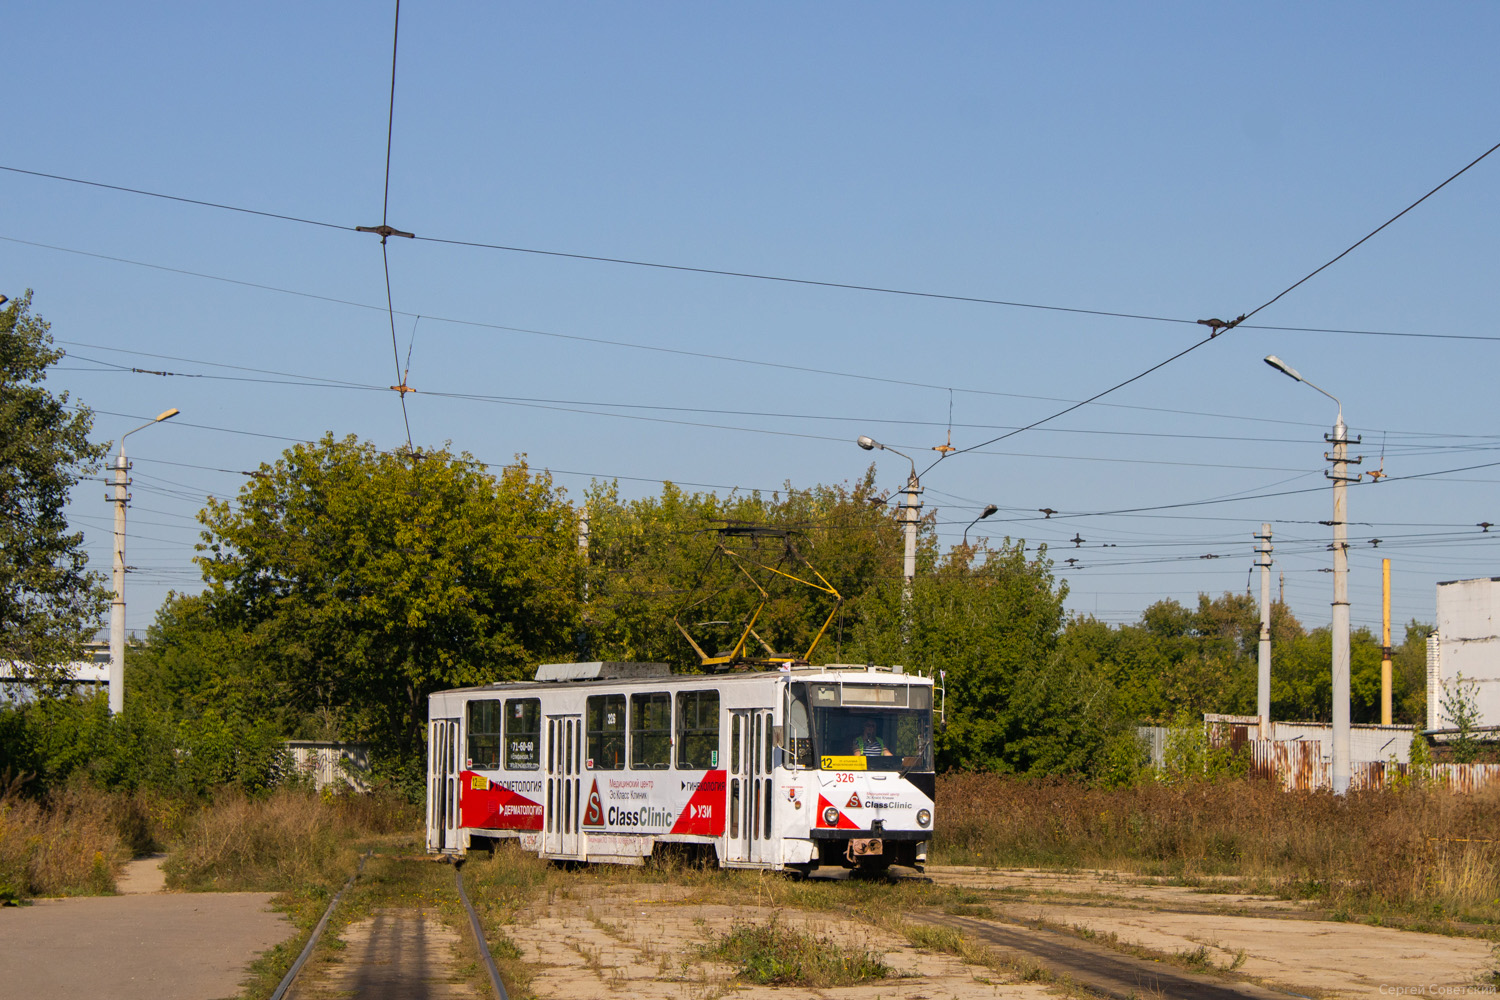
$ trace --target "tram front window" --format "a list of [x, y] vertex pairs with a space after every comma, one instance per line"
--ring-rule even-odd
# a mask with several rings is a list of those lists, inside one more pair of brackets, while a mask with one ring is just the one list
[[[834, 685], [813, 685], [810, 695], [815, 756], [807, 763], [817, 767], [825, 757], [863, 757], [866, 770], [933, 771], [930, 689], [926, 687], [845, 685], [840, 693]], [[801, 698], [794, 692], [792, 707], [792, 729], [796, 731]]]

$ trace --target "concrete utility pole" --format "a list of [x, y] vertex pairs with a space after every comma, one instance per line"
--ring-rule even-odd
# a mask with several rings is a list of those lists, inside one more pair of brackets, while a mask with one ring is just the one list
[[582, 595], [583, 602], [587, 604], [589, 597], [589, 587], [587, 571], [589, 563], [589, 537], [590, 531], [588, 506], [585, 504], [580, 507], [578, 537], [578, 546], [581, 563], [584, 570], [583, 576]]
[[123, 452], [123, 438], [116, 462], [113, 498], [114, 505], [113, 574], [113, 598], [110, 610], [110, 658], [108, 688], [109, 710], [112, 715], [124, 711], [124, 675], [123, 662], [125, 642], [125, 564], [126, 513], [129, 466]]
[[909, 620], [912, 589], [915, 575], [917, 531], [920, 518], [921, 502], [920, 495], [922, 491], [918, 477], [913, 465], [905, 490], [906, 497], [903, 515], [904, 524], [903, 601], [904, 614]]
[[1334, 446], [1332, 456], [1326, 456], [1333, 466], [1331, 473], [1324, 474], [1333, 481], [1333, 509], [1334, 597], [1332, 604], [1332, 654], [1333, 790], [1336, 796], [1347, 794], [1351, 779], [1350, 738], [1350, 618], [1348, 591], [1348, 560], [1346, 487], [1350, 479], [1347, 474], [1349, 440], [1340, 402], [1339, 414], [1331, 435], [1324, 438]]
[[1260, 739], [1271, 739], [1271, 634], [1270, 573], [1272, 548], [1271, 541], [1272, 534], [1270, 523], [1263, 523], [1257, 536], [1256, 565], [1260, 570], [1261, 582], [1260, 611], [1261, 617], [1258, 652], [1257, 714], [1260, 721]]
[[1383, 633], [1381, 679], [1381, 725], [1392, 725], [1392, 667], [1391, 616], [1390, 612], [1391, 592], [1390, 558], [1382, 559], [1382, 585]]
[[119, 714], [124, 708], [124, 680], [125, 620], [125, 581], [126, 507], [128, 503], [129, 464], [125, 455], [124, 440], [131, 434], [177, 415], [180, 410], [173, 408], [160, 414], [152, 420], [121, 435], [115, 466], [114, 494], [111, 500], [115, 504], [114, 523], [113, 586], [114, 594], [110, 612], [109, 708], [111, 714]]
[[1351, 776], [1350, 747], [1350, 660], [1346, 484], [1362, 477], [1347, 477], [1347, 465], [1360, 463], [1363, 459], [1347, 457], [1347, 447], [1351, 443], [1342, 414], [1342, 405], [1339, 399], [1306, 379], [1275, 355], [1264, 358], [1267, 364], [1333, 400], [1339, 406], [1336, 422], [1330, 435], [1325, 435], [1325, 440], [1333, 445], [1333, 452], [1324, 456], [1334, 467], [1324, 475], [1333, 482], [1333, 541], [1330, 547], [1333, 552], [1334, 598], [1332, 604], [1332, 654], [1331, 659], [1333, 748], [1332, 753], [1332, 782], [1334, 794], [1342, 796], [1348, 792]]
[[904, 644], [910, 635], [912, 588], [915, 575], [917, 531], [920, 520], [922, 490], [914, 462], [911, 457], [862, 434], [855, 442], [864, 450], [887, 450], [909, 460], [910, 472], [906, 487], [902, 515], [904, 539], [903, 585], [902, 596], [902, 634]]

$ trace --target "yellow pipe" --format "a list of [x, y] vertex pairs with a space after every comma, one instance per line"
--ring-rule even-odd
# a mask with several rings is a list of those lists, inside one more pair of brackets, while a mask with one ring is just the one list
[[1390, 568], [1390, 559], [1382, 560], [1383, 602], [1383, 650], [1381, 670], [1381, 724], [1386, 725], [1392, 724], [1392, 680], [1390, 595], [1391, 591]]

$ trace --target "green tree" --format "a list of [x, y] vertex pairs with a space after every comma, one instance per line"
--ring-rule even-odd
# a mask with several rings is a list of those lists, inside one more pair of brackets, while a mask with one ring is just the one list
[[303, 715], [340, 719], [344, 736], [373, 743], [379, 766], [407, 778], [419, 773], [428, 693], [444, 688], [528, 677], [538, 660], [569, 657], [577, 614], [578, 568], [575, 512], [545, 474], [532, 475], [523, 461], [492, 477], [467, 456], [440, 451], [412, 455], [381, 452], [369, 443], [327, 436], [317, 443], [295, 446], [251, 477], [234, 502], [212, 499], [199, 517], [206, 528], [201, 558], [208, 610], [252, 671], [263, 672], [273, 702]]
[[32, 668], [43, 685], [55, 678], [52, 667], [76, 658], [82, 643], [97, 625], [109, 599], [98, 576], [87, 571], [81, 533], [71, 531], [63, 513], [69, 491], [82, 475], [96, 468], [106, 446], [87, 441], [93, 417], [88, 408], [70, 406], [67, 392], [55, 395], [44, 386], [48, 368], [64, 355], [52, 346], [48, 323], [31, 313], [30, 290], [0, 310], [0, 472], [0, 656], [23, 668]]
[[[838, 660], [861, 596], [875, 584], [893, 579], [899, 571], [901, 540], [892, 511], [873, 503], [873, 476], [869, 474], [856, 484], [745, 494], [687, 493], [669, 482], [657, 497], [621, 502], [614, 484], [594, 484], [587, 497], [590, 524], [586, 645], [589, 658], [660, 661], [686, 671], [698, 670], [699, 659], [672, 622], [674, 614], [696, 601], [686, 619], [695, 639], [713, 655], [739, 637], [742, 622], [761, 598], [733, 565], [711, 561], [718, 530], [730, 524], [758, 525], [790, 532], [788, 537], [732, 538], [725, 544], [762, 564], [776, 565], [789, 542], [845, 599], [844, 607], [813, 654], [817, 663]], [[803, 653], [833, 608], [832, 597], [761, 571], [758, 575], [770, 595], [755, 629], [779, 653]], [[791, 559], [782, 568], [809, 579], [806, 569]], [[928, 556], [934, 548], [928, 524], [923, 549]]]
[[[1226, 593], [1215, 599], [1200, 593], [1196, 609], [1170, 599], [1154, 603], [1144, 611], [1138, 623], [1112, 627], [1087, 616], [1070, 619], [1059, 644], [1064, 654], [1080, 662], [1089, 662], [1116, 693], [1118, 712], [1136, 721], [1166, 720], [1180, 714], [1253, 712], [1259, 616], [1255, 601], [1244, 595]], [[1273, 609], [1273, 635], [1290, 627], [1301, 633], [1294, 619]]]
[[1472, 763], [1478, 758], [1481, 746], [1475, 731], [1481, 717], [1476, 691], [1478, 686], [1474, 680], [1466, 679], [1460, 671], [1454, 680], [1443, 683], [1443, 694], [1441, 704], [1442, 721], [1457, 732], [1448, 745], [1455, 763]]
[[1092, 745], [1086, 725], [1081, 739], [1072, 729], [1079, 721], [1069, 715], [1081, 702], [1103, 692], [1065, 683], [1053, 660], [1067, 586], [1056, 584], [1045, 550], [1028, 561], [1023, 541], [1006, 539], [996, 548], [983, 547], [977, 565], [966, 548], [952, 550], [913, 584], [909, 636], [904, 642], [900, 579], [873, 586], [860, 601], [854, 648], [857, 658], [880, 663], [900, 663], [932, 673], [946, 671], [948, 729], [938, 742], [941, 766], [1002, 771], [1070, 771], [1084, 766], [1077, 748]]
[[1403, 643], [1393, 651], [1393, 721], [1409, 724], [1425, 724], [1427, 709], [1426, 675], [1427, 639], [1436, 630], [1433, 625], [1412, 620], [1406, 625]]
[[206, 596], [171, 593], [160, 608], [143, 644], [126, 648], [126, 684], [133, 701], [174, 717], [199, 717], [209, 710], [228, 715], [279, 720], [288, 734], [296, 731], [302, 712], [288, 711], [274, 700], [277, 685], [242, 628], [219, 620]]

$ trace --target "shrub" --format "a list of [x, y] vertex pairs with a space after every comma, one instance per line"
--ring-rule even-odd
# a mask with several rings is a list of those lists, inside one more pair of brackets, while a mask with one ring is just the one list
[[889, 976], [892, 972], [879, 954], [868, 950], [846, 948], [831, 939], [786, 926], [774, 917], [768, 924], [738, 926], [705, 951], [709, 956], [738, 964], [741, 978], [760, 984], [801, 986], [820, 988], [852, 985]]
[[192, 718], [177, 718], [134, 703], [118, 716], [111, 716], [104, 695], [51, 698], [23, 705], [0, 707], [0, 758], [35, 774], [42, 789], [59, 787], [70, 782], [84, 781], [113, 790], [151, 789], [180, 796], [206, 795], [215, 787], [230, 783], [248, 791], [266, 790], [281, 777], [284, 755], [279, 732], [271, 724], [206, 711]]
[[85, 789], [64, 789], [37, 801], [13, 793], [0, 798], [0, 895], [14, 899], [30, 896], [109, 894], [115, 892], [114, 871], [131, 854], [114, 821], [111, 796]]

